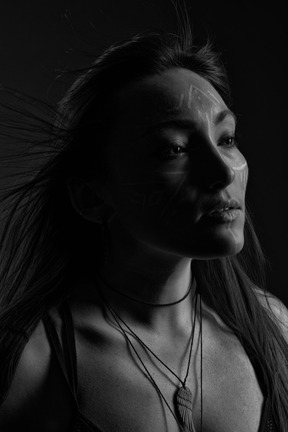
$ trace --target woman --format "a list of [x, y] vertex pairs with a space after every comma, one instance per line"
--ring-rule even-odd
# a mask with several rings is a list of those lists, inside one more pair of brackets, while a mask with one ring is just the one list
[[[237, 146], [235, 114], [231, 111], [227, 78], [219, 59], [208, 44], [200, 48], [193, 46], [189, 33], [182, 37], [148, 32], [112, 46], [75, 82], [61, 102], [49, 138], [44, 143], [47, 154], [28, 179], [5, 195], [14, 205], [8, 215], [2, 241], [1, 350], [1, 431], [19, 430], [22, 425], [29, 426], [29, 431], [135, 431], [284, 432], [288, 423], [288, 394], [286, 310], [279, 300], [266, 294], [263, 279], [263, 257], [245, 205], [245, 191], [248, 175], [247, 162]], [[28, 156], [43, 154], [39, 144]]]

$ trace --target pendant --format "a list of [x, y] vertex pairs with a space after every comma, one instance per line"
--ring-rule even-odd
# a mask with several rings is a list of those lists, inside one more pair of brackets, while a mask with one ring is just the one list
[[177, 411], [183, 424], [183, 425], [185, 432], [196, 432], [193, 421], [192, 412], [192, 393], [188, 387], [183, 387], [183, 386], [178, 389], [176, 396], [176, 401]]

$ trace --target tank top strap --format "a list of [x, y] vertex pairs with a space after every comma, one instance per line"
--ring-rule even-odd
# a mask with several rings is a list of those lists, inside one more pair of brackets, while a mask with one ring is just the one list
[[66, 360], [68, 367], [70, 378], [71, 385], [74, 393], [77, 397], [78, 391], [77, 368], [77, 359], [75, 337], [73, 320], [71, 312], [67, 302], [65, 302], [59, 307], [59, 311], [64, 327], [64, 334], [65, 336], [63, 341], [64, 355], [66, 352]]
[[58, 360], [61, 369], [72, 395], [72, 396], [78, 408], [78, 398], [77, 375], [77, 361], [75, 341], [74, 328], [72, 316], [69, 307], [65, 302], [58, 309], [63, 326], [63, 336], [60, 341], [55, 325], [48, 311], [43, 318], [43, 322], [46, 332], [48, 340], [52, 349]]

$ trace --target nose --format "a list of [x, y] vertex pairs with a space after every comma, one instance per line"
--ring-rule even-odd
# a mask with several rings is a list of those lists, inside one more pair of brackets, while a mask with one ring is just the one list
[[206, 182], [206, 186], [209, 189], [214, 191], [223, 189], [230, 185], [233, 181], [235, 177], [235, 172], [229, 162], [222, 156], [221, 151], [216, 148], [211, 146], [210, 148], [209, 155], [206, 155], [207, 159], [207, 169], [205, 178]]

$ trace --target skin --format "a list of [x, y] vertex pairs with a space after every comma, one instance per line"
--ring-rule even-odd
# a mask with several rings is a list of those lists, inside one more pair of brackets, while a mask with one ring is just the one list
[[[124, 89], [116, 95], [112, 105], [116, 108], [117, 122], [107, 134], [105, 166], [107, 177], [89, 183], [71, 179], [67, 184], [73, 206], [88, 220], [97, 224], [106, 218], [110, 237], [108, 263], [101, 265], [101, 276], [105, 281], [138, 299], [161, 303], [177, 300], [185, 293], [190, 282], [192, 260], [228, 256], [239, 252], [243, 246], [243, 233], [245, 205], [245, 194], [248, 172], [247, 164], [242, 154], [226, 138], [235, 134], [235, 120], [230, 114], [218, 124], [214, 123], [215, 116], [227, 108], [220, 96], [208, 82], [188, 70], [178, 69], [153, 76]], [[94, 282], [96, 275], [92, 272], [76, 282], [70, 305], [74, 324], [77, 355], [80, 411], [101, 430], [179, 432], [175, 419], [161, 401], [153, 386], [97, 295]], [[203, 300], [202, 334], [203, 347], [203, 432], [255, 432], [259, 430], [263, 401], [263, 395], [253, 368], [240, 342]], [[4, 431], [17, 431], [27, 423], [30, 431], [70, 431], [75, 411], [67, 384], [49, 344], [41, 321], [23, 351], [8, 397], [0, 414], [0, 428]], [[173, 307], [156, 308], [136, 303], [118, 295], [104, 284], [105, 295], [120, 315], [149, 347], [179, 376], [185, 377], [192, 322], [194, 318], [192, 296], [195, 289], [195, 282], [190, 297]], [[214, 197], [239, 199], [242, 209], [236, 220], [229, 223], [202, 226], [201, 218], [207, 203]], [[200, 327], [196, 317], [196, 323], [191, 360], [187, 384], [193, 391], [193, 418], [196, 431], [201, 431], [200, 356]], [[170, 407], [179, 384], [178, 380], [134, 341], [138, 353], [157, 383]], [[154, 125], [173, 119], [193, 121], [193, 128], [165, 127], [155, 129]], [[56, 309], [51, 311], [58, 335], [62, 335], [63, 329]]]
[[[108, 262], [99, 266], [104, 283], [98, 282], [118, 313], [147, 345], [179, 376], [185, 377], [194, 311], [192, 298], [196, 286], [195, 281], [190, 296], [184, 301], [171, 307], [160, 308], [143, 305], [119, 295], [107, 287], [106, 283], [131, 296], [148, 302], [163, 303], [176, 301], [186, 293], [191, 279], [191, 263], [193, 259], [207, 259], [232, 255], [240, 251], [244, 244], [243, 230], [245, 219], [245, 194], [248, 172], [246, 161], [231, 139], [235, 132], [235, 120], [231, 113], [215, 125], [215, 116], [228, 109], [220, 96], [208, 82], [191, 71], [175, 69], [145, 79], [122, 89], [111, 102], [116, 112], [117, 123], [107, 132], [106, 153], [104, 160], [106, 176], [100, 180], [88, 181], [70, 179], [67, 184], [73, 205], [89, 221], [98, 224], [105, 217], [110, 240], [106, 239]], [[80, 411], [103, 430], [180, 431], [169, 410], [164, 406], [150, 381], [101, 301], [95, 288], [96, 275], [91, 268], [91, 272], [76, 282], [70, 301], [75, 330], [78, 370]], [[209, 306], [203, 301], [202, 331], [203, 347], [203, 428], [204, 432], [258, 431], [259, 427], [263, 398], [254, 370], [240, 342]], [[31, 431], [70, 430], [74, 409], [68, 389], [58, 363], [51, 353], [42, 323], [25, 348], [0, 423], [8, 426], [2, 430], [17, 431], [22, 424], [33, 424]], [[200, 431], [201, 419], [200, 379], [200, 329], [198, 305], [191, 361], [187, 384], [193, 391], [193, 417], [196, 430]], [[211, 198], [238, 199], [242, 208], [236, 220], [223, 224], [203, 224], [201, 219]], [[179, 381], [134, 341], [141, 358], [154, 377], [170, 408]], [[190, 121], [189, 127], [169, 126], [159, 128], [158, 124], [172, 120]], [[59, 336], [62, 332], [60, 319], [54, 309], [53, 314]]]
[[[115, 97], [113, 104], [117, 120], [108, 136], [106, 159], [107, 174], [101, 182], [95, 181], [89, 184], [90, 191], [98, 204], [86, 211], [84, 217], [96, 223], [109, 214], [109, 260], [102, 272], [102, 277], [114, 287], [144, 301], [162, 303], [178, 300], [187, 290], [191, 276], [191, 260], [196, 259], [209, 259], [237, 254], [244, 244], [243, 231], [245, 216], [245, 192], [248, 175], [246, 160], [234, 143], [235, 119], [218, 93], [205, 79], [187, 69], [174, 69], [144, 79], [121, 90]], [[229, 199], [234, 198], [240, 202], [241, 210], [236, 220], [223, 224], [204, 224], [202, 218], [206, 206], [215, 198]], [[83, 184], [69, 189], [77, 211], [85, 206]], [[134, 304], [129, 313], [136, 319], [143, 315], [143, 309]], [[159, 311], [150, 310], [145, 320], [158, 320]], [[190, 122], [184, 125], [158, 126], [169, 121]], [[222, 112], [228, 113], [215, 125], [215, 118]], [[173, 311], [160, 312], [160, 316], [167, 312], [171, 321], [170, 313], [180, 314], [175, 307]], [[127, 310], [126, 301], [122, 306]], [[122, 301], [117, 296], [117, 304]]]
[[[175, 69], [145, 79], [121, 89], [112, 102], [117, 120], [107, 133], [105, 165], [107, 174], [103, 179], [70, 186], [70, 195], [77, 212], [86, 207], [87, 190], [91, 195], [88, 202], [95, 202], [82, 216], [96, 224], [106, 217], [110, 240], [106, 242], [108, 261], [99, 268], [103, 282], [97, 281], [109, 301], [121, 317], [152, 350], [181, 377], [185, 376], [194, 311], [191, 299], [196, 287], [194, 283], [190, 296], [184, 301], [171, 307], [157, 308], [141, 304], [126, 298], [109, 289], [109, 285], [139, 300], [161, 304], [178, 300], [186, 293], [192, 277], [191, 264], [193, 259], [208, 259], [233, 255], [240, 251], [244, 242], [243, 231], [245, 219], [245, 194], [248, 172], [246, 160], [234, 143], [235, 119], [218, 93], [208, 82], [193, 72], [183, 69]], [[105, 424], [107, 417], [105, 402], [114, 407], [113, 416], [107, 416], [117, 424], [126, 418], [127, 406], [133, 406], [135, 430], [166, 430], [162, 423], [164, 417], [173, 432], [179, 429], [167, 409], [164, 415], [154, 389], [143, 373], [135, 357], [127, 347], [122, 334], [115, 328], [111, 317], [98, 296], [94, 281], [97, 277], [92, 270], [91, 278], [87, 277], [87, 282], [79, 281], [71, 305], [78, 336], [79, 368], [79, 381], [83, 383], [82, 398], [87, 401], [86, 416], [96, 422], [103, 411]], [[202, 329], [203, 339], [203, 350], [204, 431], [215, 432], [258, 430], [263, 400], [263, 396], [252, 366], [240, 342], [214, 311], [203, 301]], [[200, 394], [200, 326], [198, 305], [190, 371], [187, 384], [195, 393], [193, 408], [196, 429], [200, 430], [201, 409]], [[238, 217], [229, 223], [203, 224], [202, 217], [208, 203], [214, 198], [237, 199], [242, 207]], [[156, 371], [157, 384], [162, 390], [169, 405], [173, 407], [173, 395], [180, 382], [136, 345], [150, 372]], [[90, 385], [91, 375], [99, 378], [92, 391]], [[93, 334], [93, 342], [83, 334], [83, 329]], [[218, 122], [214, 120], [223, 112], [228, 114]], [[92, 406], [99, 407], [96, 413]], [[124, 423], [123, 430], [129, 426]]]
[[[244, 191], [241, 173], [248, 170], [243, 156], [236, 147], [229, 147], [218, 143], [225, 135], [233, 136], [235, 131], [235, 122], [231, 116], [227, 116], [225, 120], [215, 128], [212, 120], [217, 114], [227, 108], [220, 96], [206, 81], [190, 71], [178, 70], [166, 72], [159, 77], [153, 77], [140, 84], [132, 86], [118, 95], [119, 114], [117, 123], [111, 140], [117, 142], [109, 156], [109, 191], [119, 218], [124, 227], [133, 237], [141, 248], [146, 247], [151, 253], [171, 256], [207, 259], [237, 253], [243, 247], [244, 199]], [[201, 225], [202, 207], [213, 197], [234, 197], [239, 199], [243, 210], [242, 215], [235, 223], [227, 225], [219, 225], [210, 229]], [[167, 128], [152, 134], [145, 134], [151, 125], [174, 119], [191, 120], [197, 128], [195, 132], [174, 127]], [[203, 251], [203, 240], [208, 234], [209, 238]], [[192, 152], [187, 152], [190, 144]]]

